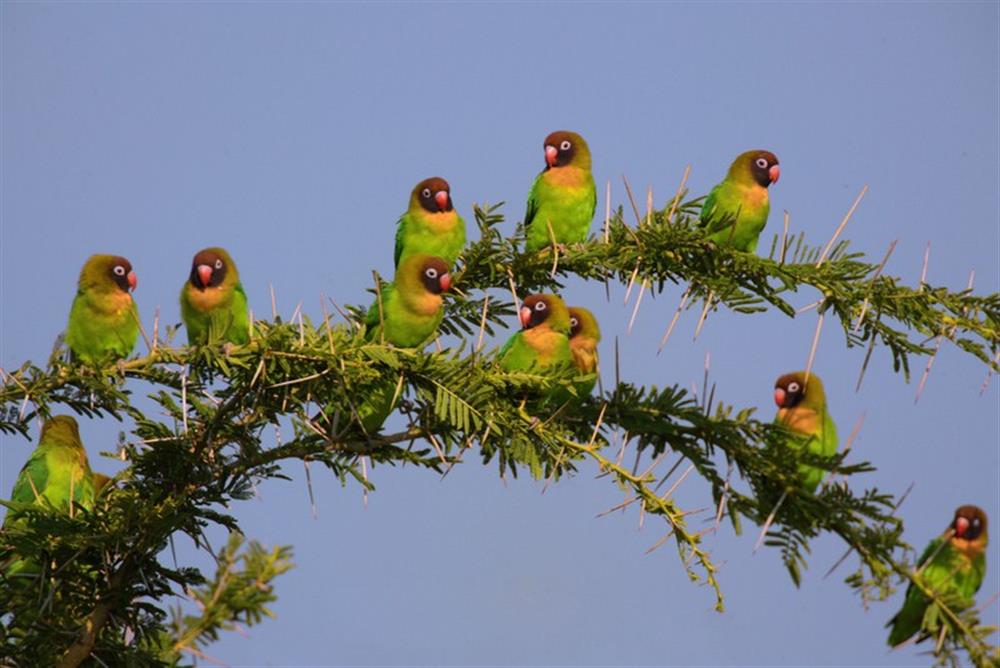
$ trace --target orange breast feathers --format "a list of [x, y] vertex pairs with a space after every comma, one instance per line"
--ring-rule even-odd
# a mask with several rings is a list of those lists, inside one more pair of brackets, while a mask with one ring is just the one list
[[206, 312], [219, 307], [232, 297], [231, 292], [222, 290], [221, 287], [210, 287], [203, 290], [199, 290], [188, 284], [187, 289], [187, 294], [190, 305], [199, 311]]
[[458, 222], [458, 216], [455, 210], [440, 212], [428, 212], [420, 210], [419, 214], [421, 222], [426, 224], [436, 232], [448, 232], [452, 230]]
[[562, 188], [577, 188], [584, 187], [588, 181], [586, 171], [574, 166], [565, 166], [552, 168], [543, 173], [543, 179], [550, 185]]
[[585, 373], [593, 373], [597, 365], [597, 356], [596, 345], [590, 341], [584, 341], [578, 338], [570, 340], [570, 347], [575, 365]]
[[555, 331], [544, 325], [523, 331], [524, 340], [538, 353], [540, 362], [548, 363], [552, 361], [561, 345], [565, 345], [566, 339], [566, 335]]
[[808, 435], [816, 435], [821, 431], [822, 423], [822, 419], [820, 415], [817, 411], [806, 408], [797, 407], [795, 408], [781, 408], [778, 412], [778, 418], [781, 423], [790, 429]]

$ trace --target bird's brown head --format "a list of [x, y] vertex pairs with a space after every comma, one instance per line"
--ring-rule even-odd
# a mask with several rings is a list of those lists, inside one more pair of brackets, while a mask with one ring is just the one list
[[91, 288], [103, 291], [114, 291], [119, 290], [126, 293], [133, 291], [137, 286], [137, 278], [130, 262], [124, 257], [113, 255], [93, 255], [85, 263], [80, 275], [79, 284], [81, 288]]
[[235, 267], [229, 254], [221, 248], [207, 248], [198, 252], [193, 258], [189, 281], [194, 288], [202, 291], [220, 286], [225, 280], [230, 272], [235, 272]]
[[570, 339], [582, 336], [590, 338], [600, 342], [600, 331], [596, 319], [589, 310], [581, 307], [569, 307], [570, 323]]
[[453, 205], [450, 194], [450, 186], [445, 179], [438, 177], [432, 177], [419, 182], [412, 192], [412, 198], [416, 200], [422, 209], [431, 213], [448, 212], [453, 210]]
[[816, 374], [809, 372], [808, 379], [804, 370], [783, 375], [776, 380], [774, 390], [774, 401], [779, 409], [789, 409], [804, 405], [815, 407], [821, 407], [825, 402], [825, 394], [822, 382]]
[[956, 509], [951, 528], [956, 538], [971, 542], [987, 535], [987, 517], [985, 512], [979, 507], [972, 505], [964, 505]]
[[519, 319], [524, 329], [531, 329], [546, 323], [551, 329], [570, 335], [570, 321], [569, 312], [563, 300], [556, 295], [546, 294], [528, 295], [522, 303], [519, 314]]
[[544, 143], [544, 150], [546, 165], [546, 169], [575, 165], [584, 168], [590, 168], [590, 155], [589, 148], [582, 136], [574, 132], [568, 131], [555, 131], [547, 136]]
[[752, 150], [743, 153], [735, 159], [730, 169], [730, 174], [734, 171], [748, 173], [756, 184], [766, 188], [772, 184], [777, 183], [780, 177], [780, 168], [778, 158], [774, 153], [764, 150]]
[[426, 290], [434, 294], [439, 294], [449, 291], [451, 286], [451, 278], [448, 265], [441, 257], [428, 257], [421, 263], [421, 281]]
[[47, 419], [43, 425], [40, 437], [40, 442], [56, 442], [68, 445], [76, 445], [80, 443], [79, 427], [76, 419], [71, 416], [65, 415], [57, 415]]

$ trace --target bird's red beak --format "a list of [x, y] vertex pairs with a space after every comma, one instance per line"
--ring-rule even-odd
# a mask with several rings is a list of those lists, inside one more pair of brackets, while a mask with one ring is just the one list
[[779, 165], [773, 165], [769, 170], [769, 176], [771, 184], [777, 183], [780, 177], [780, 169]]
[[451, 277], [449, 273], [445, 273], [440, 276], [439, 281], [440, 286], [442, 291], [446, 292], [450, 291], [451, 283]]
[[137, 288], [137, 277], [134, 271], [130, 271], [127, 276], [127, 280], [130, 290], [133, 291]]
[[526, 329], [529, 327], [530, 322], [532, 314], [532, 310], [526, 306], [522, 306], [519, 313], [519, 317], [522, 327]]
[[449, 200], [449, 195], [447, 191], [441, 190], [436, 193], [434, 197], [440, 211], [445, 211], [447, 208]]
[[197, 271], [202, 288], [208, 287], [211, 281], [213, 271], [211, 266], [203, 264], [197, 266]]
[[545, 159], [547, 164], [551, 167], [555, 166], [558, 154], [558, 151], [555, 146], [549, 145], [545, 145]]
[[968, 530], [970, 524], [969, 520], [964, 517], [958, 517], [955, 521], [955, 533], [957, 537], [962, 538]]
[[779, 408], [783, 406], [785, 400], [786, 394], [784, 389], [779, 387], [774, 389], [774, 400], [776, 404]]

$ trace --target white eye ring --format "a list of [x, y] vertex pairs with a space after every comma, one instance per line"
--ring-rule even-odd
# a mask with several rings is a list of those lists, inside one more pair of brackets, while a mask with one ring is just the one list
[[800, 389], [800, 385], [796, 382], [793, 382], [789, 383], [788, 388], [787, 388], [790, 393], [794, 393], [799, 391]]
[[579, 325], [577, 318], [573, 317], [572, 316], [570, 320], [571, 326], [571, 327], [575, 327]]
[[223, 263], [221, 259], [217, 259], [214, 264], [215, 269], [221, 269], [223, 265]]
[[536, 311], [544, 311], [547, 307], [545, 303], [540, 301], [536, 303], [534, 307]]
[[124, 267], [121, 265], [117, 265], [113, 268], [113, 272], [117, 275], [120, 276], [125, 276], [126, 272]]
[[435, 279], [438, 277], [438, 271], [432, 267], [425, 270], [425, 274], [428, 278]]
[[768, 162], [765, 158], [761, 157], [756, 160], [756, 164], [758, 168], [764, 169], [768, 167]]
[[431, 190], [428, 188], [424, 188], [426, 189], [423, 189], [421, 194], [423, 198], [428, 199], [431, 197]]
[[571, 142], [568, 140], [564, 140], [560, 143], [560, 147], [559, 147], [561, 151], [566, 151], [570, 149], [571, 147]]

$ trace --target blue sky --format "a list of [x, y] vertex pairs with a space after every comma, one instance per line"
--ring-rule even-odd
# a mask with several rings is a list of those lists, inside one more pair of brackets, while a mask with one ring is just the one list
[[[690, 163], [692, 192], [707, 193], [739, 151], [767, 147], [782, 159], [765, 249], [784, 209], [814, 243], [825, 242], [864, 184], [871, 188], [844, 234], [858, 248], [879, 259], [892, 239], [900, 239], [887, 270], [912, 283], [919, 277], [925, 245], [932, 243], [928, 282], [962, 289], [974, 267], [979, 292], [998, 288], [998, 3], [663, 3], [659, 4], [23, 3], [1, 5], [0, 366], [44, 360], [65, 321], [80, 265], [93, 252], [127, 255], [140, 277], [136, 299], [147, 324], [158, 306], [167, 322], [179, 322], [177, 296], [195, 250], [220, 243], [233, 252], [256, 314], [270, 312], [270, 283], [286, 316], [303, 300], [305, 312], [318, 316], [320, 292], [342, 303], [366, 302], [372, 268], [390, 274], [394, 224], [414, 183], [435, 173], [450, 179], [456, 205], [469, 219], [472, 203], [507, 201], [508, 231], [520, 216], [530, 181], [543, 165], [542, 140], [554, 128], [579, 130], [590, 142], [598, 184], [612, 182], [614, 203], [624, 202], [621, 174], [663, 205]], [[294, 543], [298, 567], [280, 581], [277, 619], [212, 645], [208, 653], [232, 665], [679, 665], [925, 665], [913, 648], [888, 653], [883, 626], [902, 598], [865, 609], [838, 577], [821, 578], [843, 549], [832, 537], [818, 540], [801, 589], [795, 590], [773, 551], [751, 552], [756, 535], [711, 537], [728, 611], [713, 613], [711, 591], [690, 584], [669, 548], [642, 555], [662, 534], [654, 523], [638, 531], [635, 513], [594, 518], [623, 499], [613, 484], [588, 470], [547, 490], [526, 478], [506, 483], [471, 459], [444, 479], [410, 469], [377, 468], [367, 508], [358, 490], [313, 470], [319, 517], [312, 519], [300, 464], [287, 467], [294, 480], [263, 483], [259, 498], [235, 508], [248, 535], [270, 544]], [[900, 513], [917, 548], [945, 528], [956, 505], [975, 502], [1000, 519], [997, 386], [980, 395], [984, 366], [946, 344], [917, 406], [915, 383], [893, 374], [886, 351], [878, 349], [860, 394], [853, 391], [864, 351], [845, 349], [842, 334], [827, 323], [815, 362], [842, 433], [867, 414], [853, 451], [879, 468], [851, 483], [899, 493], [917, 483]], [[604, 331], [602, 371], [610, 378], [614, 336], [620, 336], [624, 379], [661, 386], [700, 380], [706, 352], [722, 400], [772, 416], [771, 389], [778, 374], [805, 366], [816, 313], [800, 317], [712, 315], [695, 343], [695, 313], [685, 315], [663, 355], [654, 354], [680, 290], [644, 303], [631, 336], [620, 286], [606, 303], [602, 287], [572, 280], [564, 296], [596, 310]], [[119, 425], [91, 420], [81, 428], [96, 468], [115, 471], [118, 464], [97, 454], [113, 448]], [[31, 446], [23, 438], [1, 438], [0, 489], [7, 493]], [[707, 489], [690, 478], [678, 492], [685, 508], [706, 505]], [[1000, 589], [995, 544], [982, 601]], [[986, 618], [1000, 623], [996, 604]]]

